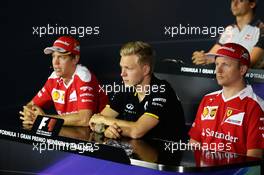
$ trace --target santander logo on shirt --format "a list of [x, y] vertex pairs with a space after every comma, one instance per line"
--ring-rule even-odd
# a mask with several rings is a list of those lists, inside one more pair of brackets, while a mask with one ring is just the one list
[[227, 134], [220, 132], [211, 130], [210, 128], [209, 128], [204, 129], [203, 127], [202, 132], [202, 136], [211, 137], [213, 137], [219, 139], [223, 139], [230, 142], [236, 143], [238, 141], [238, 137], [232, 136], [228, 130]]

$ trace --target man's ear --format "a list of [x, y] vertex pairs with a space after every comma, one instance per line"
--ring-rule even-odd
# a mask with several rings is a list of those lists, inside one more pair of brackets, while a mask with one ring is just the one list
[[81, 55], [75, 55], [73, 61], [74, 59], [74, 63], [77, 64], [79, 62], [80, 56]]
[[245, 75], [248, 69], [249, 68], [245, 65], [240, 65], [240, 71], [241, 75]]
[[143, 67], [143, 71], [144, 75], [146, 75], [150, 74], [150, 66], [148, 64], [144, 64]]
[[249, 2], [250, 4], [250, 8], [252, 9], [256, 7], [256, 2]]

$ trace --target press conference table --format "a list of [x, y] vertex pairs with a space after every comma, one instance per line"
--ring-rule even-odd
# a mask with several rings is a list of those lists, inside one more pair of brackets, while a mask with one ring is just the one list
[[[236, 173], [241, 174], [249, 172], [256, 174], [260, 174], [263, 168], [263, 160], [231, 153], [202, 151], [182, 150], [172, 150], [172, 145], [176, 143], [153, 138], [149, 139], [135, 139], [123, 138], [117, 141], [105, 138], [101, 135], [93, 132], [87, 127], [62, 127], [59, 136], [51, 138], [36, 135], [30, 131], [30, 127], [21, 125], [21, 123], [12, 121], [0, 124], [0, 174], [169, 174], [177, 174], [181, 173], [190, 174], [231, 174]], [[47, 150], [42, 152], [34, 150], [34, 145], [41, 144], [41, 138], [45, 140], [52, 139], [53, 141], [65, 143], [83, 143], [92, 145], [99, 148], [98, 150], [91, 152], [91, 150], [85, 151], [63, 150]], [[31, 139], [35, 137], [40, 139], [40, 141]]]

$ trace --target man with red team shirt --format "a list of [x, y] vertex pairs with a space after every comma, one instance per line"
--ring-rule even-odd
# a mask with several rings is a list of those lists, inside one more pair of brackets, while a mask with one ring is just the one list
[[264, 146], [264, 112], [263, 114], [264, 106], [264, 101], [254, 93], [250, 85], [246, 85], [244, 77], [250, 64], [250, 56], [248, 51], [242, 45], [231, 43], [227, 43], [218, 49], [217, 54], [207, 54], [208, 58], [214, 56], [215, 60], [216, 68], [215, 67], [217, 83], [224, 88], [221, 90], [205, 95], [201, 102], [194, 122], [189, 132], [191, 144], [209, 145], [214, 144], [216, 151], [224, 151], [237, 153], [255, 157], [262, 157]]
[[47, 54], [52, 54], [52, 63], [54, 70], [46, 82], [44, 86], [32, 100], [24, 108], [24, 110], [19, 113], [24, 116], [19, 118], [23, 120], [23, 124], [33, 124], [37, 115], [46, 115], [42, 109], [54, 105], [58, 115], [50, 115], [50, 116], [64, 119], [64, 125], [83, 126], [88, 126], [90, 117], [103, 109], [108, 101], [106, 94], [102, 91], [96, 78], [87, 68], [81, 65], [77, 64], [80, 57], [80, 43], [72, 37], [68, 36], [62, 36], [55, 41], [52, 47], [45, 48], [44, 53]]

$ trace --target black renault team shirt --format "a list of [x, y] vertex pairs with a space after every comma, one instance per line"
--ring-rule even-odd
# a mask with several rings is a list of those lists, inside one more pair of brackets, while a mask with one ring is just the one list
[[184, 115], [181, 103], [178, 98], [174, 91], [168, 82], [164, 80], [159, 80], [152, 74], [149, 90], [144, 99], [140, 103], [137, 94], [134, 87], [128, 87], [124, 88], [122, 92], [116, 92], [113, 96], [110, 101], [110, 107], [119, 113], [118, 119], [130, 121], [136, 121], [144, 114], [148, 114], [149, 118], [150, 117], [156, 118], [160, 122], [146, 134], [145, 137], [157, 138], [176, 141], [182, 140], [183, 142], [186, 138], [186, 133]]

